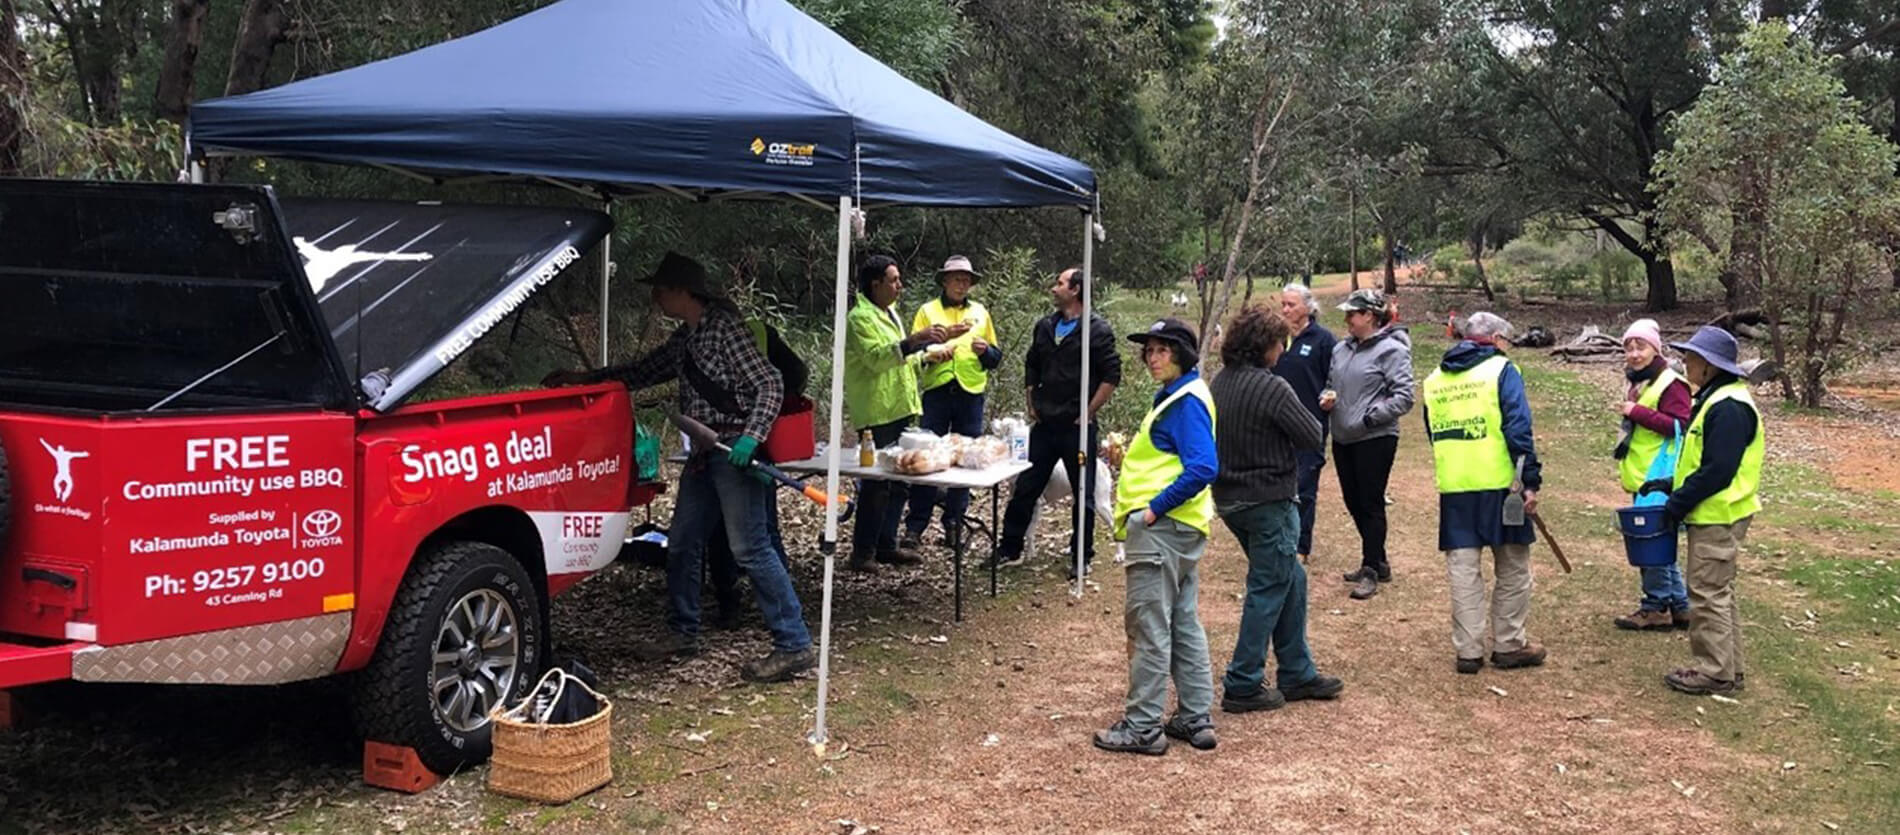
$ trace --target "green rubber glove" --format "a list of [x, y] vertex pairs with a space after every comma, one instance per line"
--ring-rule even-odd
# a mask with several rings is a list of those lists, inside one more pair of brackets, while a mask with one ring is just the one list
[[744, 470], [749, 467], [759, 445], [759, 441], [751, 436], [740, 436], [731, 445], [729, 461], [733, 467]]

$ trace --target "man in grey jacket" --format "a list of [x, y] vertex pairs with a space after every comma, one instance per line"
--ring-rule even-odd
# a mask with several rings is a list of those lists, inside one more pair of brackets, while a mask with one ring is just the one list
[[1322, 395], [1321, 407], [1328, 411], [1334, 459], [1344, 502], [1362, 539], [1362, 567], [1345, 575], [1345, 581], [1356, 584], [1350, 596], [1362, 600], [1377, 594], [1378, 584], [1392, 579], [1386, 550], [1387, 526], [1384, 498], [1399, 439], [1399, 418], [1411, 410], [1416, 397], [1408, 342], [1394, 336], [1393, 326], [1380, 324], [1388, 303], [1378, 290], [1366, 289], [1354, 291], [1339, 309], [1345, 312], [1348, 336], [1335, 346], [1329, 378], [1334, 388]]

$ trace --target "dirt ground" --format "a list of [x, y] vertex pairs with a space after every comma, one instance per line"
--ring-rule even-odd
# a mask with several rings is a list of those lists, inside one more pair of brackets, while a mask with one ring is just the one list
[[[616, 702], [616, 783], [567, 807], [548, 809], [486, 795], [480, 768], [414, 798], [361, 787], [336, 683], [250, 691], [84, 688], [56, 689], [41, 724], [0, 742], [0, 832], [714, 831], [719, 832], [1191, 832], [1210, 831], [1649, 832], [1874, 830], [1837, 811], [1799, 819], [1859, 758], [1837, 753], [1803, 711], [1823, 703], [1758, 666], [1739, 705], [1670, 694], [1659, 675], [1687, 658], [1684, 633], [1619, 633], [1607, 620], [1633, 606], [1636, 582], [1603, 515], [1621, 501], [1581, 424], [1609, 406], [1587, 390], [1581, 406], [1532, 390], [1551, 467], [1545, 510], [1577, 571], [1563, 575], [1541, 544], [1533, 555], [1537, 586], [1529, 628], [1552, 653], [1545, 668], [1455, 675], [1429, 454], [1410, 416], [1393, 478], [1390, 549], [1396, 579], [1370, 601], [1349, 601], [1340, 573], [1357, 565], [1358, 542], [1327, 470], [1309, 579], [1309, 633], [1317, 665], [1347, 682], [1341, 699], [1240, 716], [1216, 713], [1220, 747], [1205, 753], [1177, 744], [1162, 758], [1107, 754], [1090, 747], [1089, 734], [1119, 717], [1126, 680], [1120, 573], [1104, 553], [1087, 594], [1072, 599], [1052, 558], [1007, 572], [1002, 596], [992, 599], [972, 568], [968, 619], [951, 624], [947, 570], [841, 580], [837, 597], [831, 743], [822, 759], [806, 744], [815, 694], [812, 680], [759, 688], [737, 682], [736, 661], [765, 648], [757, 627], [717, 635], [713, 653], [674, 666], [631, 662], [625, 645], [658, 629], [658, 574], [618, 567], [559, 603], [556, 614], [563, 646], [597, 668]], [[1873, 423], [1801, 416], [1775, 428], [1852, 440], [1850, 451], [1821, 462], [1842, 490], [1894, 490], [1895, 441]], [[1218, 528], [1202, 566], [1201, 608], [1217, 677], [1232, 653], [1245, 563], [1231, 536]], [[1876, 650], [1854, 687], [1887, 686], [1900, 672], [1892, 631], [1875, 630], [1853, 651]], [[1820, 605], [1776, 597], [1780, 583], [1749, 566], [1743, 583], [1781, 612]], [[797, 578], [811, 624], [818, 625], [816, 563], [802, 554]], [[1410, 293], [1402, 303], [1414, 323], [1443, 319], [1432, 297]], [[1602, 368], [1564, 368], [1527, 356], [1533, 367], [1602, 384]], [[1769, 749], [1772, 735], [1820, 740], [1794, 754]], [[811, 521], [793, 516], [787, 537], [807, 540]], [[1883, 734], [1900, 729], [1900, 709], [1889, 703]], [[1343, 276], [1320, 285], [1329, 296], [1343, 293]], [[1777, 626], [1755, 618], [1750, 640]]]

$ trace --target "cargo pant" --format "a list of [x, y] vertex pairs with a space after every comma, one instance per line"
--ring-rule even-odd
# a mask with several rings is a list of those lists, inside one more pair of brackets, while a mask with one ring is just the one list
[[1125, 628], [1129, 644], [1130, 666], [1125, 718], [1133, 729], [1144, 732], [1161, 726], [1170, 677], [1177, 691], [1178, 715], [1190, 722], [1209, 716], [1213, 701], [1212, 673], [1206, 636], [1198, 616], [1198, 561], [1205, 551], [1206, 535], [1172, 518], [1160, 517], [1153, 526], [1143, 525], [1139, 510], [1127, 522], [1127, 540]]
[[[1491, 594], [1491, 652], [1507, 653], [1523, 649], [1529, 642], [1526, 627], [1531, 598], [1532, 584], [1528, 544], [1503, 544], [1492, 546], [1495, 568], [1495, 586]], [[1486, 590], [1481, 568], [1482, 551], [1478, 547], [1446, 551], [1451, 599], [1452, 621], [1452, 640], [1457, 657], [1467, 659], [1483, 658], [1485, 654]]]
[[1728, 525], [1686, 525], [1688, 550], [1686, 574], [1690, 617], [1689, 637], [1694, 669], [1708, 678], [1723, 682], [1731, 682], [1744, 672], [1742, 656], [1742, 631], [1734, 590], [1737, 557], [1751, 521], [1752, 516]]

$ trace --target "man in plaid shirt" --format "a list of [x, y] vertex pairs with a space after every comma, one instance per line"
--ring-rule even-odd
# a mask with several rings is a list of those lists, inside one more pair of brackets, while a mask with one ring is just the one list
[[635, 390], [678, 379], [680, 411], [712, 428], [732, 451], [723, 457], [711, 449], [698, 449], [681, 476], [669, 538], [667, 579], [670, 607], [668, 636], [641, 648], [640, 654], [652, 658], [692, 655], [699, 651], [701, 563], [715, 524], [723, 523], [738, 564], [749, 577], [774, 644], [770, 655], [741, 667], [742, 676], [753, 681], [782, 681], [816, 665], [799, 600], [768, 532], [772, 485], [753, 477], [751, 461], [779, 413], [784, 389], [779, 371], [768, 363], [736, 307], [712, 287], [704, 269], [690, 258], [669, 251], [649, 279], [654, 303], [665, 315], [683, 322], [661, 346], [634, 362], [590, 372], [558, 372], [548, 377], [548, 384], [595, 383], [613, 379]]

